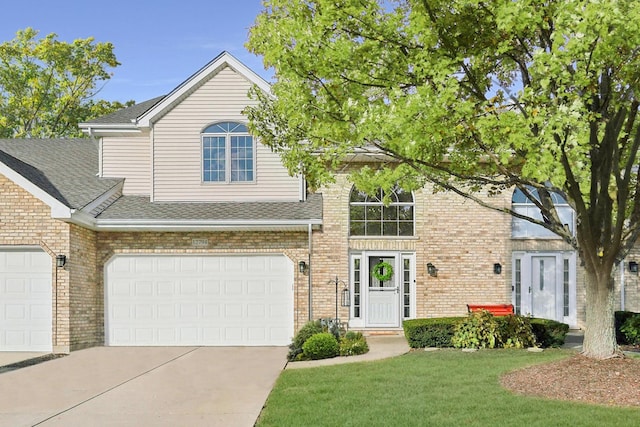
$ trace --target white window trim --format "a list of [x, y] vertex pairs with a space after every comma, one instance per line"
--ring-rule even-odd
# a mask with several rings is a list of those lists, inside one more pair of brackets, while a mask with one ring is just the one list
[[[412, 219], [412, 235], [383, 235], [385, 234], [377, 235], [357, 235], [351, 234], [351, 223], [352, 221], [351, 216], [352, 206], [362, 206], [366, 208], [368, 206], [375, 206], [373, 207], [386, 206], [381, 202], [373, 202], [369, 201], [361, 202], [351, 202], [351, 195], [354, 190], [353, 186], [349, 194], [348, 231], [349, 229], [349, 238], [364, 239], [412, 239], [416, 238], [416, 213], [415, 194], [411, 191], [412, 202], [392, 202], [387, 206], [410, 206], [413, 212]], [[366, 231], [366, 226], [369, 221], [367, 220], [363, 220], [365, 227], [365, 233]], [[382, 224], [384, 224], [385, 220], [381, 220]], [[390, 223], [393, 221], [385, 221]]]
[[[201, 183], [205, 185], [246, 185], [255, 184], [257, 181], [257, 165], [256, 161], [257, 157], [257, 146], [255, 138], [249, 132], [217, 132], [215, 133], [201, 133], [201, 150], [200, 163]], [[249, 181], [231, 181], [231, 136], [246, 136], [251, 137], [252, 145], [253, 179]], [[207, 137], [225, 137], [225, 181], [208, 181], [204, 179], [204, 139]]]

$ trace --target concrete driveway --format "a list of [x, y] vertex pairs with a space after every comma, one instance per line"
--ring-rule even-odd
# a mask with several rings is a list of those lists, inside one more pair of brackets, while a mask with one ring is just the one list
[[187, 426], [253, 426], [275, 381], [286, 364], [287, 347], [98, 347], [74, 352], [67, 356], [32, 366], [0, 374], [0, 426]]

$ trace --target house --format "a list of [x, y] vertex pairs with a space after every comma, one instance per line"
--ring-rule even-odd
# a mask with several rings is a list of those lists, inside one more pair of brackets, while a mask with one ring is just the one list
[[[251, 102], [246, 93], [253, 84], [268, 92], [269, 84], [228, 53], [222, 53], [168, 94], [80, 125], [90, 138], [70, 140], [0, 140], [0, 351], [43, 351], [66, 352], [91, 346], [182, 345], [287, 345], [296, 330], [311, 318], [336, 317], [349, 321], [349, 327], [373, 333], [400, 333], [403, 318], [464, 315], [468, 303], [514, 303], [518, 312], [565, 321], [575, 328], [584, 325], [584, 282], [574, 250], [544, 231], [443, 192], [394, 190], [390, 206], [382, 205], [381, 196], [359, 193], [341, 173], [335, 183], [308, 195], [303, 176], [290, 176], [276, 155], [248, 133], [243, 109]], [[640, 306], [637, 276], [622, 269], [618, 285], [627, 284], [622, 295], [628, 308]], [[533, 209], [517, 192], [493, 197], [499, 203], [525, 211]], [[344, 170], [377, 161], [376, 156], [356, 155]], [[559, 210], [573, 223], [572, 211], [558, 199]]]

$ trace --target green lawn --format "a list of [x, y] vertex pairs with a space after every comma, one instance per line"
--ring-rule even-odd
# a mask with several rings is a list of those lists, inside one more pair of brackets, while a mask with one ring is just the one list
[[616, 408], [557, 401], [513, 395], [499, 386], [498, 379], [502, 373], [524, 366], [556, 360], [573, 354], [562, 350], [548, 350], [542, 353], [532, 353], [522, 350], [488, 350], [472, 353], [450, 350], [431, 352], [418, 351], [399, 357], [380, 361], [283, 371], [259, 419], [258, 426], [535, 426], [638, 426], [640, 422], [640, 409]]

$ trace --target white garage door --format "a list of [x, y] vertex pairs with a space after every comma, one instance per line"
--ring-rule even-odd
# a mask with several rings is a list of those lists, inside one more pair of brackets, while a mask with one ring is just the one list
[[288, 345], [293, 334], [293, 263], [283, 255], [255, 256], [127, 256], [114, 257], [106, 266], [106, 289], [105, 316], [106, 344], [113, 346], [142, 345], [159, 346], [186, 345], [221, 346]]
[[40, 351], [47, 352], [52, 351], [52, 259], [48, 254], [39, 249], [23, 250], [7, 250], [0, 247], [0, 351]]

